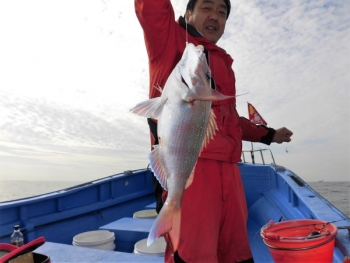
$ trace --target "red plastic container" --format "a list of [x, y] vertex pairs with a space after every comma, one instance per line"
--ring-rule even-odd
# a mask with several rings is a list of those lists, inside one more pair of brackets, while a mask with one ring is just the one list
[[275, 262], [276, 263], [293, 263], [297, 262], [320, 263], [332, 263], [333, 261], [334, 245], [337, 232], [337, 228], [334, 224], [319, 220], [291, 220], [278, 223], [272, 221], [261, 229], [261, 235], [271, 254]]

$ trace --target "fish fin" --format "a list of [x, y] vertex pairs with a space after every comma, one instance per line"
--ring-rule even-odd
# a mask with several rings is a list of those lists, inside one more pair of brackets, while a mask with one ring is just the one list
[[162, 90], [161, 86], [157, 85], [158, 86], [153, 86], [153, 88], [154, 88], [160, 92], [161, 93], [163, 93], [163, 88]]
[[133, 113], [144, 117], [158, 119], [161, 114], [163, 107], [163, 106], [166, 101], [167, 100], [162, 100], [161, 97], [156, 97], [158, 98], [153, 98], [139, 103], [131, 109], [129, 110]]
[[212, 108], [210, 112], [209, 122], [207, 126], [207, 128], [204, 139], [202, 145], [201, 151], [202, 151], [204, 147], [208, 144], [211, 139], [213, 139], [213, 137], [215, 134], [216, 130], [218, 130], [218, 128], [215, 119], [216, 119], [215, 114]]
[[186, 182], [185, 189], [187, 189], [190, 185], [191, 187], [192, 181], [193, 183], [195, 169], [196, 165], [195, 165], [189, 177]]
[[177, 252], [178, 248], [180, 237], [181, 216], [181, 210], [179, 209], [173, 213], [172, 228], [169, 232], [169, 234], [173, 249]]
[[187, 93], [183, 98], [184, 101], [191, 102], [196, 100], [203, 101], [216, 101], [228, 99], [235, 97], [233, 96], [227, 96], [213, 89], [209, 88], [202, 88], [198, 81], [198, 83], [197, 84], [192, 87], [194, 88], [189, 89]]
[[163, 188], [164, 190], [168, 190], [167, 187], [167, 177], [162, 165], [161, 164], [160, 154], [159, 149], [159, 145], [153, 145], [154, 149], [149, 155], [150, 167], [154, 174], [157, 179]]
[[156, 239], [165, 234], [169, 232], [170, 237], [173, 247], [173, 248], [177, 250], [178, 246], [180, 233], [181, 211], [180, 209], [172, 209], [166, 202], [155, 220], [149, 233], [147, 241], [147, 246], [151, 245]]

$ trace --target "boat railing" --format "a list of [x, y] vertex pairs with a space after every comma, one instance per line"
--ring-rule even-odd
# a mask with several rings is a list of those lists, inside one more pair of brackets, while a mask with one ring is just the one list
[[263, 165], [264, 164], [265, 166], [265, 161], [264, 157], [263, 152], [267, 151], [270, 152], [271, 158], [273, 162], [272, 164], [274, 167], [276, 171], [284, 169], [283, 167], [276, 165], [276, 163], [273, 154], [271, 150], [267, 148], [263, 149], [259, 148], [259, 149], [246, 150], [242, 150], [242, 156], [241, 160], [243, 163], [247, 163], [245, 156], [246, 153], [250, 153], [251, 161], [251, 163], [255, 164], [255, 157], [254, 153], [256, 152], [260, 152], [261, 160]]

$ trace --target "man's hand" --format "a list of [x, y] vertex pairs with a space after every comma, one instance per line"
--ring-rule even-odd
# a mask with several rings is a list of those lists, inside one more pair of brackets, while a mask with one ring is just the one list
[[274, 136], [272, 140], [272, 142], [278, 143], [280, 144], [284, 142], [289, 142], [291, 141], [291, 137], [293, 134], [294, 133], [284, 127], [277, 129]]

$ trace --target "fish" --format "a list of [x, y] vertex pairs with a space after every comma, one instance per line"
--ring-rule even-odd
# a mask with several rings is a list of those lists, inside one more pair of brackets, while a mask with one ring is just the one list
[[206, 59], [203, 46], [187, 43], [181, 58], [169, 76], [163, 89], [158, 86], [161, 96], [144, 101], [133, 107], [130, 112], [144, 117], [156, 119], [158, 123], [157, 130], [159, 143], [154, 148], [149, 155], [150, 168], [163, 188], [169, 192], [167, 198], [149, 233], [147, 245], [151, 245], [157, 238], [169, 232], [170, 239], [175, 252], [179, 244], [181, 215], [181, 201], [184, 190], [190, 186], [192, 182], [196, 163], [199, 155], [202, 150], [213, 137], [217, 129], [214, 112], [211, 108], [212, 101], [225, 100], [235, 96], [227, 96], [211, 88], [211, 72]]

